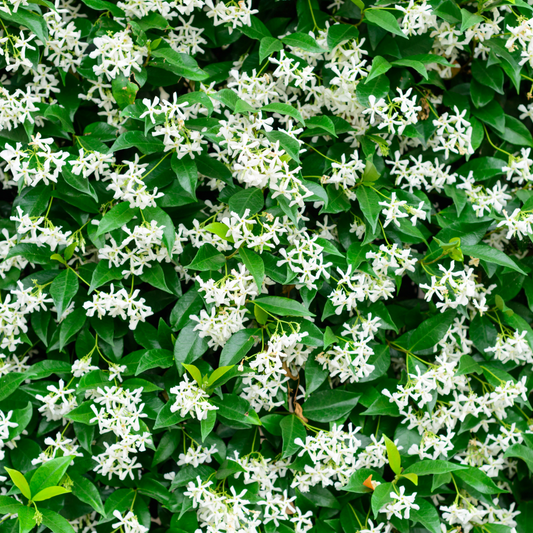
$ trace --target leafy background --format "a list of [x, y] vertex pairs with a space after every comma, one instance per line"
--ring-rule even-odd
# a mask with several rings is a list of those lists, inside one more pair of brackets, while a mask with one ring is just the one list
[[[472, 520], [466, 528], [495, 533], [528, 532], [533, 461], [529, 399], [518, 396], [496, 417], [470, 414], [453, 424], [452, 447], [446, 454], [427, 460], [407, 451], [424, 437], [381, 391], [395, 392], [442, 363], [436, 358], [445, 350], [454, 364], [452, 382], [462, 379], [477, 397], [519, 380], [531, 389], [531, 358], [503, 362], [485, 349], [518, 331], [533, 347], [530, 230], [507, 237], [499, 222], [517, 209], [525, 223], [532, 206], [528, 153], [533, 144], [530, 119], [519, 116], [531, 96], [531, 65], [506, 45], [510, 29], [530, 19], [532, 7], [521, 0], [488, 2], [433, 1], [426, 5], [435, 19], [418, 33], [406, 29], [398, 6], [382, 2], [255, 1], [248, 25], [216, 24], [199, 3], [191, 8], [195, 27], [202, 29], [203, 51], [190, 54], [176, 47], [169, 35], [185, 23], [173, 12], [181, 1], [149, 6], [142, 17], [127, 3], [92, 0], [52, 3], [38, 0], [17, 6], [7, 0], [0, 14], [4, 35], [16, 36], [3, 43], [0, 143], [32, 152], [35, 135], [52, 139], [51, 151], [75, 161], [79, 153], [112, 155], [116, 172], [139, 156], [147, 190], [162, 194], [149, 206], [137, 206], [112, 192], [96, 175], [75, 174], [69, 165], [34, 184], [3, 167], [1, 296], [2, 358], [0, 389], [5, 476], [0, 501], [2, 530], [113, 531], [115, 515], [132, 511], [145, 529], [180, 532], [205, 527], [186, 492], [189, 482], [214, 480], [219, 495], [246, 489], [251, 508], [261, 511], [258, 481], [247, 484], [234, 454], [284, 466], [275, 483], [310, 520], [297, 531], [351, 533], [389, 522], [381, 511], [396, 486], [415, 493], [419, 509], [408, 518], [390, 518], [393, 532], [455, 531], [442, 517], [442, 505], [520, 510], [509, 522], [491, 515]], [[144, 451], [136, 453], [142, 467], [134, 479], [95, 474], [95, 458], [112, 440], [96, 427], [90, 393], [112, 384], [127, 390], [142, 389], [142, 431], [149, 433]], [[359, 469], [341, 486], [315, 484], [303, 492], [291, 482], [310, 458], [298, 455], [305, 439], [350, 422], [361, 429], [359, 456], [374, 438], [381, 443], [381, 459], [372, 467]], [[221, 141], [221, 126], [232, 118], [240, 123], [272, 117], [273, 130], [254, 131], [265, 147], [277, 147], [297, 192], [276, 196], [272, 181], [257, 187], [245, 181]], [[247, 298], [241, 309], [248, 321], [221, 342], [209, 342], [190, 317], [211, 310], [197, 278], [220, 281], [242, 264], [265, 293]], [[253, 408], [243, 396], [243, 376], [254, 372], [250, 365], [274, 335], [307, 332], [301, 343], [305, 360], [290, 364], [275, 409]], [[297, 270], [277, 263], [298, 246], [282, 233], [272, 250], [234, 241], [230, 213], [307, 232], [316, 244], [303, 254], [325, 266], [314, 282], [306, 282]], [[372, 344], [372, 372], [351, 382], [337, 378], [319, 357], [343, 342], [343, 326], [370, 314], [381, 322]], [[486, 310], [462, 302], [443, 312], [420, 288], [440, 273], [439, 266], [461, 270], [464, 262], [486, 294]], [[140, 274], [128, 275], [101, 255], [105, 246], [123, 242], [136, 227], [154, 221], [165, 230], [155, 257]], [[168, 145], [155, 131], [144, 99], [175, 99], [187, 109], [184, 129], [205, 141], [196, 151], [181, 137], [183, 152]], [[107, 77], [95, 72], [103, 59], [93, 55], [96, 39], [124, 31], [143, 58], [137, 69]], [[100, 291], [108, 294], [111, 286], [142, 297], [152, 313], [133, 328], [125, 316], [87, 316], [85, 305]], [[363, 111], [380, 99], [389, 100], [411, 88], [421, 109], [402, 132], [379, 129]], [[368, 283], [390, 281], [394, 289], [389, 298], [361, 298], [350, 312], [332, 303], [336, 276], [350, 267]], [[169, 391], [186, 378], [203, 386], [216, 409], [204, 420], [170, 411], [176, 396]], [[439, 150], [438, 118], [455, 110], [470, 124], [470, 149]], [[411, 191], [400, 186], [390, 164], [397, 150], [413, 169], [416, 161], [446, 166], [444, 182], [436, 188], [434, 167]], [[316, 81], [304, 90], [282, 82], [265, 100], [264, 84], [271, 82], [281, 51], [300, 69], [310, 68]], [[413, 270], [376, 272], [370, 254], [393, 244], [409, 249]], [[43, 398], [60, 381], [68, 385], [70, 409], [53, 421], [42, 415]], [[394, 193], [412, 209], [422, 204], [426, 217], [387, 224], [382, 203]], [[433, 389], [429, 403], [409, 402], [414, 414], [431, 417], [454, 399], [453, 392]], [[217, 448], [210, 464], [176, 466], [181, 453], [199, 445]], [[477, 452], [478, 444], [512, 426], [519, 444], [504, 443], [496, 452]], [[293, 531], [293, 513], [282, 512], [278, 522], [260, 513], [259, 531]], [[361, 163], [345, 187], [329, 178], [354, 153]], [[366, 60], [356, 75], [349, 67], [341, 84], [332, 66], [344, 68], [351, 50]], [[24, 308], [20, 288], [49, 299], [41, 308]], [[76, 458], [48, 443], [58, 434], [78, 445]], [[31, 239], [19, 226], [23, 214], [40, 225], [39, 235]], [[42, 228], [72, 232], [64, 241], [51, 247]], [[81, 377], [73, 376], [73, 362], [87, 357], [95, 368]], [[15, 46], [21, 31], [34, 47], [21, 57]], [[15, 329], [15, 349], [8, 349], [15, 313], [23, 326]], [[454, 31], [449, 48], [434, 30]], [[81, 47], [60, 40], [68, 27]], [[495, 200], [502, 186], [506, 190], [505, 213]], [[474, 192], [456, 185], [473, 175]], [[46, 91], [42, 73], [50, 75], [56, 90]], [[522, 163], [521, 181], [506, 168]], [[42, 517], [18, 502], [35, 501]], [[497, 459], [507, 468], [480, 468]], [[44, 452], [47, 461], [41, 467], [31, 462]], [[124, 366], [117, 381], [113, 365]], [[236, 85], [234, 68], [245, 81]], [[374, 490], [368, 476], [382, 483]], [[6, 69], [16, 58], [27, 61]], [[49, 16], [59, 9], [59, 23]], [[63, 46], [64, 58], [53, 56]]]

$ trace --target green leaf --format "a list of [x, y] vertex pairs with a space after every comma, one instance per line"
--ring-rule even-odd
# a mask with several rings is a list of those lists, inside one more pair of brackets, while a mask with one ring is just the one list
[[392, 483], [382, 483], [377, 486], [372, 495], [371, 500], [371, 506], [375, 518], [377, 516], [381, 508], [392, 500], [389, 493], [393, 492], [393, 487]]
[[110, 281], [119, 280], [123, 278], [122, 271], [122, 267], [110, 267], [108, 261], [100, 260], [97, 265], [93, 272], [88, 292], [89, 294], [98, 288]]
[[37, 362], [33, 365], [25, 372], [26, 378], [37, 379], [42, 379], [47, 377], [55, 373], [56, 374], [70, 373], [72, 368], [70, 364], [65, 361], [53, 360], [45, 360]]
[[125, 12], [117, 6], [111, 2], [104, 0], [81, 0], [84, 4], [93, 9], [99, 11], [109, 11], [115, 16], [121, 18], [125, 18]]
[[22, 504], [13, 498], [3, 495], [0, 498], [0, 514], [4, 515], [7, 514], [16, 513], [22, 506]]
[[322, 367], [318, 361], [316, 360], [316, 356], [310, 355], [306, 361], [305, 370], [305, 374], [306, 392], [307, 396], [308, 396], [322, 385], [327, 378], [329, 374], [327, 368]]
[[182, 371], [181, 363], [189, 363], [194, 361], [205, 353], [208, 347], [207, 340], [199, 336], [199, 332], [194, 330], [196, 323], [190, 323], [182, 329], [179, 334], [174, 345], [174, 357], [180, 376]]
[[287, 134], [282, 131], [273, 130], [269, 132], [265, 132], [266, 137], [273, 143], [279, 142], [279, 146], [294, 160], [300, 164], [300, 143], [294, 138]]
[[179, 159], [176, 152], [173, 152], [171, 160], [171, 167], [178, 179], [179, 184], [190, 197], [196, 200], [196, 190], [198, 182], [198, 170], [194, 161], [191, 157], [187, 155]]
[[254, 114], [258, 112], [259, 111], [250, 105], [245, 101], [239, 98], [236, 102], [235, 105], [235, 113], [242, 114], [250, 114], [250, 113]]
[[262, 64], [264, 60], [275, 52], [283, 50], [283, 46], [282, 42], [278, 39], [271, 37], [265, 37], [260, 40], [259, 55], [259, 60]]
[[216, 473], [215, 478], [219, 480], [225, 479], [232, 476], [238, 472], [245, 472], [246, 470], [237, 462], [230, 459], [226, 459], [222, 464]]
[[203, 442], [207, 438], [212, 431], [216, 422], [216, 410], [209, 410], [207, 413], [207, 417], [202, 419], [200, 423], [201, 427], [201, 436]]
[[84, 308], [78, 308], [68, 314], [61, 324], [60, 328], [59, 343], [59, 347], [60, 351], [63, 350], [64, 346], [79, 332], [85, 323], [86, 319], [86, 313]]
[[503, 135], [497, 131], [494, 132], [503, 139], [511, 144], [518, 146], [524, 146], [533, 147], [533, 137], [525, 125], [517, 119], [508, 115], [505, 115], [505, 127]]
[[433, 504], [421, 498], [417, 498], [416, 501], [420, 509], [412, 509], [410, 518], [414, 523], [418, 522], [432, 533], [441, 533], [441, 522], [437, 510]]
[[[491, 100], [488, 104], [478, 109], [473, 110], [473, 115], [478, 118], [487, 125], [491, 126], [501, 134], [505, 134], [505, 127], [506, 119], [502, 108], [496, 100]], [[476, 175], [476, 180], [480, 179]]]
[[[187, 103], [191, 106], [195, 104], [199, 104], [203, 106], [207, 109], [208, 115], [210, 117], [214, 111], [214, 107], [212, 102], [205, 92], [198, 91], [186, 93], [182, 95], [178, 98], [178, 103]], [[186, 158], [190, 158], [192, 156], [187, 155]]]
[[72, 456], [65, 456], [63, 457], [55, 458], [43, 464], [34, 472], [30, 482], [30, 486], [31, 494], [37, 494], [44, 489], [58, 485], [74, 457]]
[[297, 48], [299, 48], [305, 51], [313, 53], [322, 53], [326, 51], [319, 46], [315, 39], [309, 35], [305, 33], [301, 32], [296, 32], [286, 36], [281, 39], [284, 44]]
[[522, 274], [527, 275], [527, 273], [502, 251], [485, 244], [478, 244], [474, 245], [462, 245], [461, 248], [464, 254], [479, 259], [498, 265], [504, 266]]
[[400, 28], [395, 16], [387, 11], [380, 9], [373, 8], [365, 10], [364, 14], [367, 21], [387, 31], [404, 38], [409, 39], [403, 32]]
[[202, 81], [208, 78], [209, 76], [206, 72], [200, 69], [195, 59], [191, 56], [187, 54], [177, 52], [170, 48], [159, 48], [151, 51], [151, 56], [156, 59], [151, 65], [166, 69], [177, 75], [193, 81]]
[[478, 363], [468, 354], [465, 354], [461, 356], [458, 368], [456, 372], [458, 376], [467, 374], [472, 373], [476, 373], [481, 374], [482, 370]]
[[226, 257], [212, 245], [208, 243], [204, 243], [200, 248], [192, 261], [187, 267], [188, 269], [200, 271], [217, 271], [226, 263]]
[[433, 476], [432, 483], [431, 491], [433, 492], [437, 489], [443, 485], [446, 485], [452, 481], [452, 477], [451, 473], [447, 473], [443, 474], [436, 474]]
[[226, 240], [230, 242], [234, 242], [234, 240], [231, 236], [227, 236], [228, 230], [229, 232], [229, 227], [225, 224], [218, 222], [214, 222], [209, 224], [203, 228], [206, 231], [213, 233]]
[[170, 494], [167, 488], [163, 484], [156, 480], [149, 477], [143, 476], [138, 485], [140, 493], [163, 504], [168, 505]]
[[147, 351], [142, 357], [135, 373], [136, 376], [147, 370], [155, 368], [168, 368], [172, 366], [174, 362], [174, 354], [170, 350], [162, 349], [153, 349]]
[[508, 492], [503, 489], [500, 489], [488, 475], [477, 468], [469, 467], [466, 469], [454, 472], [452, 476], [455, 476], [471, 487], [483, 494], [498, 494]]
[[169, 252], [171, 254], [175, 241], [176, 233], [173, 221], [165, 211], [159, 207], [148, 207], [143, 210], [144, 219], [149, 222], [155, 220], [158, 226], [163, 228], [163, 243]]
[[222, 376], [232, 369], [235, 365], [230, 365], [226, 366], [220, 366], [216, 369], [213, 372], [209, 377], [208, 381], [207, 383], [208, 387], [213, 387], [218, 379], [222, 378]]
[[149, 268], [145, 268], [143, 273], [140, 275], [140, 279], [145, 282], [149, 284], [153, 287], [168, 293], [170, 294], [174, 294], [172, 290], [168, 287], [163, 268], [160, 263], [152, 263]]
[[265, 268], [264, 263], [260, 255], [248, 248], [242, 246], [239, 250], [239, 254], [242, 260], [247, 269], [252, 275], [260, 293], [265, 275]]
[[[152, 463], [152, 467], [157, 465], [167, 460], [174, 452], [177, 448], [181, 440], [182, 436], [182, 432], [178, 430], [170, 430], [165, 432], [156, 450]], [[213, 411], [208, 411], [208, 417], [209, 419], [209, 414]], [[203, 436], [201, 440], [205, 440]]]
[[229, 184], [233, 183], [232, 173], [225, 164], [211, 157], [204, 155], [195, 155], [195, 160], [199, 173], [205, 176], [219, 180]]
[[475, 59], [472, 63], [471, 69], [473, 77], [480, 83], [494, 90], [500, 94], [504, 94], [503, 87], [504, 76], [502, 70], [497, 66], [488, 66], [485, 62]]
[[164, 30], [168, 27], [168, 23], [166, 19], [158, 13], [152, 12], [146, 16], [141, 19], [137, 20], [138, 25], [142, 30], [146, 31], [150, 29], [159, 29]]
[[454, 472], [458, 470], [463, 470], [468, 467], [462, 465], [442, 460], [422, 460], [412, 465], [404, 470], [403, 474], [413, 473], [419, 476], [444, 474], [445, 473]]
[[266, 105], [261, 108], [261, 111], [276, 113], [283, 115], [287, 115], [293, 118], [305, 126], [306, 124], [300, 112], [296, 108], [289, 104], [279, 103], [272, 103]]
[[369, 96], [374, 95], [377, 101], [381, 98], [385, 98], [390, 89], [390, 82], [386, 75], [381, 75], [369, 81], [367, 77], [364, 83], [358, 83], [356, 90], [356, 98], [364, 107], [368, 107], [370, 105]]
[[40, 264], [46, 264], [51, 262], [51, 252], [49, 246], [38, 246], [37, 244], [21, 243], [22, 244], [17, 244], [10, 249], [5, 259], [9, 259], [20, 255], [25, 259], [31, 263]]
[[326, 116], [318, 116], [314, 117], [307, 118], [306, 124], [308, 128], [305, 133], [305, 135], [315, 134], [317, 129], [321, 129], [328, 135], [336, 136], [335, 125], [333, 121], [330, 117]]
[[73, 528], [65, 518], [52, 510], [46, 509], [40, 507], [39, 510], [42, 514], [42, 520], [43, 524], [47, 527], [54, 533], [75, 533]]
[[[484, 45], [488, 47], [495, 56], [504, 59], [500, 64], [501, 67], [508, 76], [516, 89], [517, 93], [520, 91], [521, 75], [522, 66], [519, 63], [519, 57], [515, 54], [511, 54], [506, 47], [506, 39], [502, 36], [504, 38], [494, 38], [484, 41]], [[531, 7], [522, 0], [513, 0], [513, 3], [519, 3], [521, 7], [527, 6], [526, 9], [531, 10]], [[512, 0], [509, 1], [510, 4]]]
[[377, 56], [373, 59], [371, 71], [365, 81], [365, 84], [374, 79], [384, 74], [392, 68], [392, 64], [380, 56]]
[[32, 497], [32, 501], [36, 501], [35, 502], [47, 500], [59, 495], [70, 493], [71, 491], [60, 486], [54, 486], [43, 489], [34, 496]]
[[9, 467], [4, 467], [9, 476], [14, 484], [21, 492], [26, 498], [30, 499], [32, 493], [29, 485], [27, 481], [22, 473], [16, 470], [8, 468]]
[[248, 216], [252, 216], [259, 212], [263, 209], [264, 203], [263, 194], [261, 190], [256, 188], [251, 188], [240, 191], [229, 198], [229, 208], [231, 212], [235, 212], [239, 217], [243, 217], [246, 211], [249, 210]]
[[284, 417], [280, 424], [282, 435], [283, 444], [282, 449], [282, 459], [289, 457], [294, 454], [300, 449], [300, 445], [294, 443], [295, 439], [299, 438], [305, 443], [307, 432], [301, 420], [296, 415], [292, 414]]
[[123, 109], [134, 103], [139, 86], [131, 81], [123, 75], [118, 75], [112, 82], [112, 93], [114, 98], [120, 109]]
[[47, 106], [44, 117], [56, 119], [60, 122], [61, 127], [65, 132], [72, 133], [75, 131], [67, 109], [57, 104]]
[[134, 147], [140, 150], [145, 155], [164, 151], [165, 146], [163, 142], [157, 138], [150, 136], [152, 135], [146, 136], [140, 131], [134, 130], [136, 131], [127, 131], [121, 134], [108, 151], [112, 153]]
[[473, 158], [469, 161], [461, 166], [457, 171], [458, 174], [466, 177], [471, 171], [475, 174], [476, 181], [486, 180], [497, 175], [503, 174], [502, 168], [506, 166], [506, 161], [492, 157], [479, 157], [477, 158]]
[[492, 347], [495, 345], [497, 337], [497, 332], [495, 327], [489, 319], [484, 315], [477, 314], [471, 322], [470, 327], [470, 337], [475, 347], [483, 354], [485, 353], [485, 348]]
[[35, 509], [31, 507], [23, 506], [19, 504], [20, 507], [17, 512], [19, 525], [19, 533], [27, 533], [33, 529], [36, 525], [35, 514]]
[[505, 458], [510, 457], [522, 459], [526, 464], [531, 473], [533, 470], [533, 450], [521, 444], [514, 444], [505, 450], [504, 456]]
[[0, 380], [0, 401], [7, 398], [16, 391], [21, 383], [26, 379], [26, 375], [21, 373], [14, 372], [10, 372]]
[[128, 223], [137, 214], [138, 210], [131, 208], [129, 202], [123, 202], [118, 204], [105, 214], [98, 226], [98, 229], [96, 233], [96, 237], [103, 235], [121, 227]]
[[412, 332], [408, 332], [397, 339], [397, 343], [402, 346], [406, 347], [409, 351], [414, 352], [423, 350], [435, 347], [445, 335], [452, 324], [456, 315], [456, 311], [451, 309], [436, 315], [423, 322]]
[[254, 305], [254, 315], [258, 324], [263, 325], [267, 324], [269, 316], [265, 310], [256, 305]]
[[91, 401], [85, 401], [80, 405], [76, 408], [69, 412], [66, 416], [69, 420], [82, 424], [87, 425], [96, 425], [97, 421], [91, 422], [91, 420], [95, 418], [94, 412], [92, 411], [91, 406], [94, 403]]
[[200, 371], [196, 366], [189, 364], [182, 363], [183, 366], [189, 373], [198, 384], [201, 388], [203, 381], [202, 375]]
[[62, 175], [66, 183], [75, 189], [87, 195], [92, 197], [96, 201], [98, 201], [98, 197], [88, 179], [83, 177], [83, 175], [75, 175], [66, 165], [62, 170]]
[[367, 157], [365, 167], [362, 178], [362, 181], [365, 186], [371, 185], [371, 184], [379, 179], [380, 175], [373, 163], [373, 156]]
[[164, 389], [158, 386], [151, 382], [141, 378], [132, 378], [124, 381], [123, 384], [123, 388], [127, 389], [131, 391], [136, 390], [134, 389], [142, 388], [144, 393], [160, 391]]
[[250, 403], [243, 398], [235, 394], [224, 394], [223, 399], [215, 398], [211, 398], [210, 403], [218, 407], [217, 416], [220, 415], [227, 419], [246, 424], [257, 425], [262, 425], [256, 412], [250, 408]]
[[414, 485], [418, 485], [418, 475], [413, 473], [408, 473], [406, 474], [402, 474], [402, 477], [405, 478], [409, 479]]
[[428, 74], [426, 69], [423, 63], [419, 61], [413, 59], [408, 58], [396, 60], [392, 62], [392, 66], [398, 66], [398, 67], [402, 66], [409, 67], [414, 69], [427, 80], [428, 78]]
[[398, 475], [402, 472], [401, 464], [401, 458], [398, 450], [396, 446], [393, 441], [391, 441], [388, 437], [384, 435], [384, 437], [387, 453], [388, 461], [391, 468], [394, 473]]
[[526, 332], [526, 338], [530, 346], [533, 350], [533, 331], [531, 327], [527, 321], [516, 313], [509, 315], [504, 313], [504, 319], [507, 324], [514, 328], [519, 332]]
[[1, 18], [5, 20], [25, 27], [35, 34], [42, 43], [48, 43], [48, 30], [46, 22], [42, 16], [35, 12], [19, 7], [15, 13], [12, 9], [11, 13], [2, 10]]
[[10, 421], [14, 423], [18, 424], [17, 427], [9, 427], [9, 440], [12, 440], [19, 436], [26, 428], [30, 422], [32, 417], [33, 412], [33, 408], [31, 402], [28, 402], [27, 406], [23, 408], [19, 409], [14, 409]]
[[334, 24], [329, 27], [327, 37], [327, 43], [330, 50], [331, 50], [349, 40], [357, 39], [359, 37], [359, 33], [358, 29], [353, 26], [349, 25], [341, 24]]
[[323, 335], [323, 342], [324, 348], [326, 348], [337, 341], [337, 337], [329, 326], [327, 326]]
[[445, 66], [451, 67], [455, 66], [443, 57], [435, 54], [418, 54], [414, 55], [410, 55], [405, 59], [417, 61], [425, 65], [430, 64], [436, 63]]
[[79, 288], [79, 283], [78, 278], [75, 273], [71, 268], [64, 270], [55, 278], [50, 287], [50, 292], [56, 308], [58, 318], [60, 318], [77, 293]]
[[[164, 406], [158, 413], [154, 426], [154, 430], [167, 427], [174, 426], [182, 422], [185, 418], [180, 416], [179, 411], [172, 412], [171, 409], [173, 402], [169, 401]], [[107, 500], [106, 505], [107, 507]]]
[[198, 314], [204, 305], [202, 298], [196, 289], [193, 287], [179, 299], [172, 311], [170, 317], [170, 324], [173, 330], [181, 330], [189, 321], [189, 317], [192, 315]]
[[357, 6], [360, 9], [361, 13], [364, 11], [365, 7], [365, 5], [363, 1], [361, 0], [352, 0], [353, 4]]
[[251, 329], [244, 329], [233, 334], [223, 347], [220, 357], [219, 364], [225, 366], [234, 365], [240, 362], [248, 353], [256, 341], [260, 339], [261, 336], [259, 328], [255, 328]]
[[384, 484], [383, 478], [375, 471], [371, 469], [367, 468], [361, 468], [354, 473], [350, 478], [349, 482], [341, 489], [348, 492], [359, 493], [363, 494], [373, 492], [371, 488], [363, 484], [371, 475], [372, 477], [372, 481], [377, 481]]
[[122, 512], [131, 507], [134, 498], [135, 492], [131, 489], [122, 488], [112, 492], [106, 500], [105, 505], [105, 515], [112, 517], [115, 510]]
[[356, 194], [359, 205], [364, 216], [368, 222], [373, 232], [375, 231], [381, 210], [381, 206], [379, 205], [380, 199], [377, 193], [368, 187], [361, 186], [356, 189]]
[[281, 316], [298, 316], [302, 317], [307, 316], [315, 316], [300, 303], [294, 300], [288, 298], [275, 296], [266, 296], [254, 300], [254, 304], [267, 312]]
[[380, 396], [371, 404], [369, 408], [362, 412], [361, 414], [365, 416], [369, 416], [384, 415], [396, 417], [399, 416], [399, 411], [397, 405], [393, 403], [386, 397]]
[[473, 13], [464, 8], [461, 8], [461, 14], [462, 20], [461, 27], [460, 31], [463, 32], [476, 24], [480, 23], [484, 21], [483, 17], [475, 13]]
[[337, 420], [347, 415], [357, 404], [360, 397], [360, 393], [355, 393], [337, 389], [333, 390], [327, 390], [313, 393], [303, 404], [303, 413], [306, 418], [319, 422], [329, 422]]
[[240, 29], [241, 32], [252, 39], [260, 40], [265, 37], [271, 36], [272, 34], [264, 23], [257, 17], [252, 15], [250, 18], [250, 25], [243, 25]]

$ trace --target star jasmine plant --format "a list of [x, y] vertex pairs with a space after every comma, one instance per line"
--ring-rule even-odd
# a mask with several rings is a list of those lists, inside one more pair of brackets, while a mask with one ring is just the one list
[[0, 533], [530, 533], [533, 508], [533, 371], [533, 0], [0, 0]]

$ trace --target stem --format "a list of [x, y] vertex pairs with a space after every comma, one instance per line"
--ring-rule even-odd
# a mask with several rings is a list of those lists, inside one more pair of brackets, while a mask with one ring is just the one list
[[496, 146], [492, 141], [489, 136], [487, 128], [485, 124], [483, 124], [484, 131], [487, 137], [487, 139], [490, 145], [495, 149], [509, 156], [510, 157], [512, 157], [512, 154]]

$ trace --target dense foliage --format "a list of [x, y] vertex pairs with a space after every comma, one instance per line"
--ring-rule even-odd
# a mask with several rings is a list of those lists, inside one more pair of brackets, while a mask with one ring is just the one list
[[0, 0], [0, 34], [0, 226], [0, 533], [52, 530], [56, 533], [236, 532], [287, 533], [528, 533], [533, 529], [533, 409], [528, 397], [533, 384], [532, 181], [533, 7], [522, 0], [409, 0], [391, 3], [387, 0], [227, 0]]

